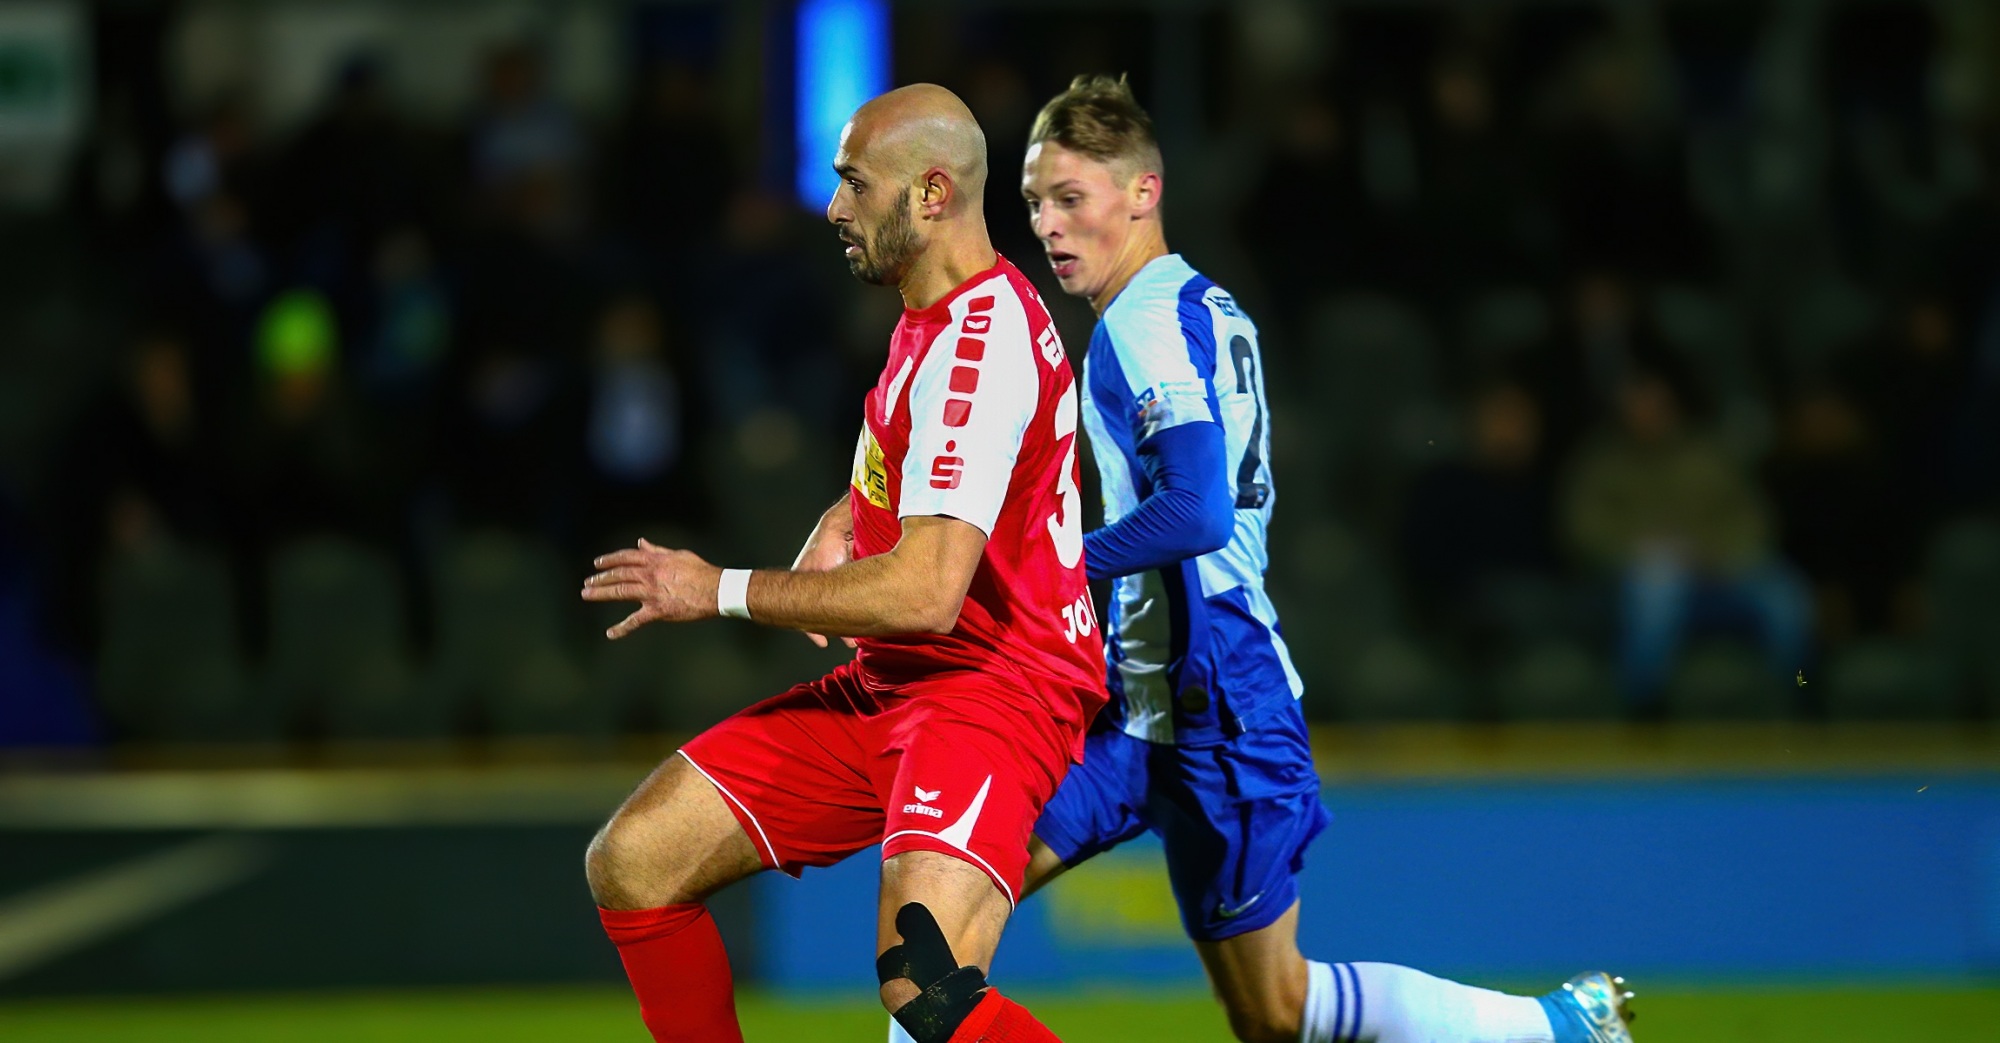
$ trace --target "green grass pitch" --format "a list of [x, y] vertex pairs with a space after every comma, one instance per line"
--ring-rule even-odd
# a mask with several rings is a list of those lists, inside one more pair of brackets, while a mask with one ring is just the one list
[[[230, 998], [94, 999], [0, 1002], [0, 1039], [10, 1043], [341, 1043], [646, 1043], [630, 997], [617, 989], [537, 989], [444, 991]], [[1852, 988], [1640, 992], [1638, 1043], [1880, 1043], [1908, 1040], [1949, 1043], [1992, 1040], [2000, 1017], [2000, 988]], [[1218, 1010], [1201, 994], [1181, 993], [1026, 997], [1052, 1028], [1075, 1043], [1178, 1040], [1225, 1041], [1229, 1038]], [[740, 1000], [748, 1043], [881, 1043], [885, 1020], [868, 1002], [791, 1000], [752, 994]]]

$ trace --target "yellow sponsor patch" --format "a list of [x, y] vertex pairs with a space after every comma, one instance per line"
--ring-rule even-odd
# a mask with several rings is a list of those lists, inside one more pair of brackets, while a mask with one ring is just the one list
[[865, 422], [857, 443], [852, 469], [851, 485], [876, 506], [885, 510], [891, 507], [887, 491], [887, 475], [883, 451]]

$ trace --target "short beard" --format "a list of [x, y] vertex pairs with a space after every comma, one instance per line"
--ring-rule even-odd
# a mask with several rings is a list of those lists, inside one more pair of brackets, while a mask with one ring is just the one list
[[898, 284], [920, 248], [915, 226], [905, 206], [893, 207], [885, 224], [875, 232], [872, 241], [862, 241], [859, 255], [849, 260], [850, 272], [863, 283], [880, 286]]

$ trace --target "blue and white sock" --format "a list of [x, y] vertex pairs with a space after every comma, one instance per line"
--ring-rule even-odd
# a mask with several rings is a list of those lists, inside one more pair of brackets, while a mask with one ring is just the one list
[[1539, 1000], [1450, 982], [1403, 966], [1379, 963], [1347, 963], [1332, 965], [1311, 961], [1300, 1043], [1557, 1043], [1549, 1018]]

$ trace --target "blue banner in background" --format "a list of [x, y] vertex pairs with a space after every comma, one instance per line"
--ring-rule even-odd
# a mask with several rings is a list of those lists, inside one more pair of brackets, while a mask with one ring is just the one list
[[802, 0], [795, 13], [795, 190], [801, 204], [810, 212], [823, 211], [839, 182], [831, 168], [842, 128], [857, 107], [890, 88], [890, 16], [888, 0]]
[[[1332, 787], [1325, 794], [1336, 821], [1312, 849], [1303, 883], [1301, 947], [1316, 959], [1389, 961], [1490, 980], [1554, 979], [1591, 966], [1688, 981], [1731, 977], [1954, 977], [2000, 971], [2000, 776], [1919, 779], [1400, 784]], [[995, 980], [1016, 985], [1180, 985], [1200, 982], [1200, 967], [1181, 931], [1157, 843], [1149, 837], [1078, 868], [1021, 905], [998, 955]], [[783, 989], [872, 989], [878, 854], [872, 851], [798, 881], [768, 873], [754, 880], [760, 979]]]

